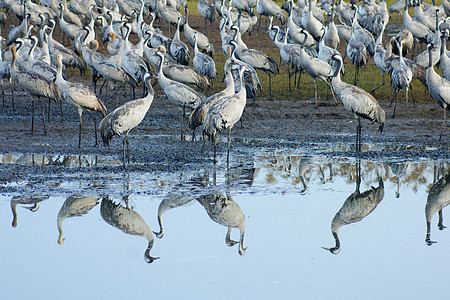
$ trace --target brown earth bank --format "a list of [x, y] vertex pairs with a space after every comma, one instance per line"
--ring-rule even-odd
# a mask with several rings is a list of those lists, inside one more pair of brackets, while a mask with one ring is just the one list
[[[313, 95], [302, 91], [302, 87], [294, 93], [300, 97], [285, 97], [288, 86], [286, 81], [283, 87], [273, 91], [275, 101], [267, 101], [267, 88], [254, 104], [248, 103], [242, 118], [242, 126], [238, 122], [232, 131], [231, 165], [237, 156], [251, 157], [256, 150], [264, 148], [296, 151], [301, 150], [309, 154], [320, 154], [328, 156], [359, 157], [378, 160], [397, 158], [402, 159], [450, 159], [448, 125], [444, 129], [442, 140], [438, 141], [444, 111], [422, 89], [415, 91], [416, 105], [406, 104], [403, 98], [399, 102], [395, 118], [391, 117], [393, 110], [388, 99], [377, 99], [387, 115], [383, 133], [378, 134], [378, 124], [371, 124], [366, 120], [362, 120], [362, 144], [390, 145], [384, 150], [378, 151], [363, 149], [363, 153], [357, 155], [351, 148], [333, 148], [337, 144], [354, 144], [356, 133], [356, 121], [345, 109], [341, 103], [335, 105], [332, 99], [320, 99], [316, 108]], [[67, 103], [63, 103], [64, 123], [57, 104], [52, 103], [50, 120], [47, 124], [48, 135], [44, 137], [39, 103], [36, 107], [35, 133], [31, 135], [31, 99], [16, 86], [15, 111], [11, 106], [11, 86], [5, 82], [5, 106], [0, 111], [0, 154], [19, 153], [93, 155], [122, 157], [122, 137], [114, 137], [110, 147], [94, 146], [93, 122], [88, 113], [83, 114], [84, 123], [82, 147], [78, 149], [78, 137], [79, 121], [77, 111]], [[197, 139], [180, 142], [180, 124], [181, 110], [167, 100], [154, 79], [155, 98], [144, 121], [130, 133], [131, 164], [126, 169], [130, 171], [166, 171], [212, 167], [213, 146], [207, 142], [202, 152], [201, 130], [197, 128]], [[74, 172], [78, 170], [54, 166], [40, 167], [0, 164], [0, 181], [8, 181], [51, 173]], [[263, 31], [243, 38], [250, 46], [272, 55], [278, 60], [278, 51]], [[121, 90], [117, 99], [104, 101], [109, 111], [132, 98], [129, 89]], [[221, 133], [222, 142], [218, 143], [219, 167], [226, 162], [226, 133]], [[220, 36], [213, 36], [218, 61], [222, 64], [225, 57], [221, 51]], [[80, 76], [73, 70], [71, 80], [91, 86], [89, 75]], [[192, 15], [190, 22], [192, 27], [203, 30], [203, 19]], [[114, 172], [122, 167], [93, 168], [85, 171], [94, 172]], [[282, 73], [288, 72], [283, 64], [280, 68]], [[137, 97], [142, 96], [142, 90], [138, 88]], [[185, 127], [185, 133], [189, 140], [190, 134]], [[46, 98], [43, 106], [48, 107]], [[266, 74], [259, 75], [266, 80]], [[318, 94], [325, 94], [325, 89]], [[326, 148], [332, 150], [318, 150]]]

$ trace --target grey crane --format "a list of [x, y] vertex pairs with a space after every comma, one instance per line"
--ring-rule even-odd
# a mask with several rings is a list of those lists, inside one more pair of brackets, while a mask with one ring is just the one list
[[[192, 84], [198, 87], [203, 90], [209, 87], [210, 85], [207, 77], [203, 75], [196, 71], [193, 67], [180, 65], [176, 63], [170, 55], [166, 52], [164, 61], [163, 70], [164, 75], [169, 77], [174, 80], [183, 83]], [[147, 59], [150, 63], [156, 69], [158, 68], [160, 59], [156, 52], [153, 52], [154, 49], [148, 46], [150, 37], [149, 36], [144, 44], [144, 51], [146, 55]]]
[[446, 31], [442, 31], [441, 34], [441, 38], [440, 57], [440, 63], [443, 74], [443, 76], [446, 80], [450, 80], [450, 59], [448, 55], [447, 56], [446, 42], [448, 38], [448, 32]]
[[366, 48], [362, 42], [355, 38], [354, 29], [352, 26], [351, 37], [351, 38], [348, 43], [346, 49], [346, 53], [349, 58], [356, 68], [355, 73], [354, 84], [356, 87], [358, 79], [360, 66], [361, 67], [367, 64], [367, 53]]
[[[102, 77], [98, 71], [97, 70], [93, 65], [90, 59], [90, 57], [92, 50], [88, 47], [86, 38], [89, 36], [90, 27], [85, 25], [84, 30], [88, 32], [85, 36], [81, 50], [81, 53], [84, 60], [87, 66], [88, 66], [91, 71], [92, 75], [92, 81], [94, 89], [94, 93], [96, 93], [96, 84], [98, 80]], [[103, 61], [105, 58], [105, 56], [99, 52], [95, 52], [94, 56], [95, 56], [96, 61]]]
[[357, 40], [364, 44], [364, 46], [369, 54], [373, 57], [375, 50], [375, 41], [371, 32], [364, 28], [360, 26], [357, 20], [358, 12], [358, 7], [356, 7], [355, 14], [352, 25], [352, 30], [354, 34], [356, 40]]
[[40, 208], [39, 203], [49, 198], [49, 195], [45, 194], [33, 194], [29, 195], [27, 194], [23, 194], [21, 195], [15, 196], [11, 199], [10, 204], [11, 209], [13, 217], [12, 226], [14, 228], [16, 228], [18, 223], [17, 206], [18, 205], [29, 205], [31, 204], [33, 206], [24, 206], [24, 207], [32, 212], [36, 212]]
[[165, 46], [161, 46], [154, 50], [160, 58], [158, 69], [158, 81], [161, 87], [168, 99], [176, 105], [182, 108], [181, 127], [181, 139], [184, 140], [183, 131], [183, 121], [185, 117], [185, 109], [188, 108], [195, 109], [200, 102], [206, 97], [199, 93], [190, 87], [186, 85], [179, 82], [168, 79], [164, 74], [163, 71], [164, 56], [166, 52]]
[[413, 76], [412, 71], [406, 64], [403, 59], [401, 52], [402, 52], [402, 47], [401, 42], [398, 46], [400, 54], [399, 60], [399, 64], [391, 64], [391, 83], [394, 90], [394, 96], [391, 103], [395, 100], [394, 110], [392, 117], [395, 117], [396, 108], [398, 100], [397, 97], [398, 91], [401, 89], [405, 90], [406, 103], [408, 100], [408, 89], [411, 89], [411, 95], [412, 91], [410, 84]]
[[207, 76], [210, 81], [212, 84], [213, 92], [214, 90], [214, 80], [217, 76], [217, 74], [214, 60], [209, 56], [202, 53], [198, 50], [198, 41], [197, 43], [198, 32], [197, 32], [195, 33], [194, 34], [194, 53], [193, 64], [196, 71], [203, 75]]
[[194, 35], [197, 34], [197, 45], [199, 49], [207, 53], [210, 57], [214, 57], [214, 46], [212, 42], [210, 41], [206, 35], [198, 31], [191, 28], [188, 22], [188, 9], [186, 5], [185, 8], [185, 17], [186, 21], [183, 27], [184, 29], [184, 35], [186, 39], [193, 48], [194, 46]]
[[45, 123], [44, 110], [43, 105], [41, 101], [41, 97], [45, 97], [57, 102], [61, 102], [61, 94], [59, 89], [56, 84], [45, 77], [41, 75], [34, 72], [18, 71], [15, 64], [16, 60], [16, 48], [13, 44], [11, 50], [13, 57], [10, 70], [11, 78], [15, 84], [21, 88], [29, 94], [32, 100], [32, 125], [31, 130], [34, 134], [34, 114], [35, 100], [39, 101], [41, 106], [44, 130], [44, 134], [47, 135], [47, 131]]
[[378, 174], [378, 187], [372, 187], [368, 190], [362, 193], [360, 192], [361, 174], [360, 175], [361, 170], [360, 161], [357, 162], [356, 179], [356, 189], [345, 201], [341, 208], [335, 215], [331, 223], [332, 234], [335, 240], [335, 246], [331, 248], [321, 247], [324, 249], [329, 251], [333, 254], [338, 254], [341, 250], [341, 246], [339, 236], [339, 229], [343, 226], [361, 221], [363, 219], [373, 212], [375, 209], [384, 198], [384, 184], [382, 178]]
[[207, 32], [207, 20], [209, 20], [211, 24], [215, 21], [216, 17], [216, 13], [214, 4], [213, 4], [207, 0], [198, 0], [197, 8], [200, 15], [204, 17], [205, 23], [205, 32]]
[[403, 54], [402, 52], [403, 57], [406, 57], [410, 50], [413, 49], [414, 43], [414, 38], [412, 34], [407, 28], [403, 28], [403, 29], [396, 34], [396, 35], [391, 38], [390, 42], [392, 46], [392, 52], [397, 55], [399, 54], [397, 46], [397, 42], [398, 43], [402, 42], [402, 48]]
[[[228, 228], [225, 240], [226, 245], [230, 247], [238, 243], [239, 243], [238, 253], [243, 256], [247, 248], [243, 246], [245, 232], [246, 230], [245, 217], [239, 205], [235, 202], [231, 196], [218, 193], [212, 193], [210, 194], [200, 196], [197, 200], [204, 208], [211, 219], [215, 222]], [[232, 228], [237, 228], [240, 233], [240, 237], [239, 242], [231, 240], [231, 232]]]
[[27, 14], [20, 25], [16, 26], [11, 25], [8, 32], [8, 36], [6, 40], [8, 46], [14, 43], [17, 38], [25, 38], [27, 35], [28, 31], [30, 14]]
[[10, 79], [10, 72], [11, 62], [7, 61], [3, 61], [2, 56], [2, 43], [3, 39], [0, 35], [0, 83], [2, 90], [2, 106], [4, 109], [5, 105], [5, 96], [3, 82], [4, 79]]
[[334, 94], [333, 89], [328, 81], [332, 77], [334, 73], [335, 68], [334, 68], [329, 64], [325, 61], [318, 58], [313, 57], [306, 53], [304, 47], [303, 43], [300, 51], [300, 55], [299, 57], [302, 68], [309, 74], [313, 81], [314, 85], [315, 99], [315, 104], [317, 108], [317, 93], [316, 78], [318, 78], [325, 82], [330, 88], [334, 99], [337, 104]]
[[203, 125], [205, 119], [208, 112], [209, 108], [223, 99], [230, 96], [234, 95], [235, 91], [234, 81], [231, 69], [231, 47], [229, 47], [229, 55], [224, 67], [227, 85], [225, 89], [208, 97], [199, 104], [190, 115], [189, 120], [189, 126], [193, 133], [194, 134], [196, 128]]
[[175, 34], [169, 49], [172, 56], [177, 62], [183, 65], [187, 65], [189, 64], [190, 56], [190, 52], [188, 48], [185, 43], [180, 40], [180, 30], [181, 18], [178, 18], [177, 27]]
[[128, 201], [127, 203], [127, 207], [124, 207], [111, 201], [108, 196], [103, 196], [101, 203], [101, 215], [105, 222], [127, 234], [145, 237], [148, 241], [148, 245], [143, 257], [147, 263], [151, 263], [160, 257], [152, 257], [149, 252], [153, 249], [154, 239], [152, 232], [141, 215], [128, 207]]
[[[97, 71], [99, 73], [107, 80], [111, 88], [115, 87], [116, 83], [129, 84], [134, 88], [137, 86], [137, 82], [135, 78], [128, 73], [123, 67], [108, 62], [102, 61], [96, 61], [95, 54], [99, 46], [97, 41], [93, 39], [89, 44], [94, 47], [90, 55], [90, 60], [92, 65]], [[115, 89], [117, 93], [117, 91], [118, 87]]]
[[273, 40], [275, 45], [279, 48], [280, 54], [281, 59], [284, 61], [287, 66], [288, 70], [289, 84], [289, 91], [291, 91], [291, 75], [290, 66], [294, 67], [294, 59], [295, 57], [299, 57], [300, 53], [300, 45], [294, 44], [287, 44], [286, 37], [287, 39], [287, 33], [285, 36], [285, 43], [281, 43], [278, 39], [279, 31], [280, 33], [280, 29], [277, 25], [272, 27], [277, 31]]
[[[435, 72], [433, 63], [431, 57], [431, 51], [428, 52], [430, 56], [429, 63], [428, 67], [426, 71], [426, 79], [428, 90], [433, 98], [444, 110], [444, 114], [443, 121], [440, 134], [439, 139], [440, 140], [442, 136], [446, 118], [446, 111], [450, 109], [450, 81], [447, 80], [441, 77]], [[429, 51], [433, 47], [431, 42], [428, 46]]]
[[143, 80], [147, 88], [147, 95], [143, 98], [130, 101], [119, 107], [110, 113], [102, 120], [100, 124], [102, 140], [105, 146], [109, 146], [110, 140], [116, 135], [120, 136], [120, 135], [124, 134], [123, 145], [123, 163], [126, 164], [125, 155], [125, 146], [127, 151], [128, 165], [129, 163], [129, 144], [128, 135], [130, 131], [141, 123], [149, 109], [154, 99], [154, 92], [151, 83], [152, 74], [147, 72]]
[[184, 16], [174, 8], [163, 4], [161, 0], [156, 0], [156, 11], [161, 17], [168, 25], [169, 29], [169, 35], [171, 35], [171, 24], [178, 24], [180, 18], [182, 19], [182, 23], [184, 23]]
[[277, 62], [272, 58], [268, 56], [262, 52], [254, 49], [246, 49], [238, 45], [235, 48], [235, 53], [237, 57], [244, 62], [250, 65], [255, 69], [262, 70], [268, 74], [269, 78], [269, 100], [273, 100], [272, 96], [271, 83], [271, 74], [277, 75], [279, 71]]
[[443, 217], [442, 210], [450, 204], [450, 172], [442, 177], [435, 183], [433, 185], [430, 190], [427, 198], [427, 202], [425, 208], [425, 215], [426, 219], [427, 231], [425, 241], [429, 247], [438, 241], [431, 241], [431, 222], [435, 214], [438, 213], [439, 220], [438, 221], [438, 229], [442, 230], [446, 228], [443, 224]]
[[231, 138], [231, 130], [236, 122], [240, 120], [246, 104], [246, 90], [244, 86], [243, 77], [245, 66], [241, 66], [239, 71], [240, 85], [240, 91], [237, 93], [222, 100], [209, 108], [207, 115], [203, 124], [203, 134], [212, 140], [214, 144], [214, 163], [216, 163], [217, 141], [217, 134], [224, 129], [228, 129], [227, 166], [229, 163], [229, 158]]
[[[260, 11], [263, 12], [262, 15], [266, 15], [268, 17], [272, 16], [273, 17], [281, 21], [282, 24], [286, 24], [287, 20], [286, 12], [282, 10], [278, 4], [271, 0], [258, 0], [257, 8], [258, 10], [258, 4], [260, 7]], [[258, 12], [260, 16], [261, 19], [261, 14]]]
[[417, 40], [421, 42], [427, 43], [431, 42], [434, 36], [432, 31], [427, 27], [421, 23], [412, 19], [409, 14], [408, 11], [408, 1], [404, 1], [404, 12], [403, 19], [404, 27], [408, 29]]
[[333, 5], [331, 12], [328, 24], [326, 28], [327, 29], [324, 34], [323, 36], [324, 44], [328, 47], [335, 49], [339, 46], [340, 42], [340, 39], [337, 27], [334, 21], [335, 12], [335, 8]]
[[69, 66], [80, 69], [80, 74], [84, 73], [85, 67], [83, 62], [80, 57], [77, 56], [72, 50], [68, 49], [58, 42], [54, 40], [52, 35], [55, 28], [56, 24], [55, 20], [51, 19], [49, 21], [52, 25], [50, 33], [48, 35], [44, 33], [47, 42], [49, 47], [50, 54], [56, 56], [59, 54], [63, 54], [63, 61], [64, 65]]
[[65, 21], [64, 18], [65, 7], [63, 3], [59, 3], [60, 12], [59, 25], [62, 31], [70, 40], [72, 42], [83, 29], [82, 27]]
[[385, 73], [389, 73], [389, 68], [386, 63], [385, 60], [386, 51], [383, 46], [382, 41], [383, 34], [384, 32], [384, 28], [378, 36], [376, 42], [376, 48], [374, 56], [374, 61], [376, 65], [380, 70], [382, 74], [382, 83], [376, 87], [370, 92], [371, 94], [376, 90], [381, 87], [385, 84]]
[[58, 213], [57, 218], [57, 226], [59, 234], [58, 237], [58, 244], [62, 245], [66, 239], [63, 236], [63, 230], [62, 226], [65, 219], [82, 216], [86, 214], [99, 203], [99, 198], [89, 196], [85, 196], [75, 195], [76, 196], [71, 196], [66, 199], [63, 204]]
[[311, 33], [315, 40], [319, 40], [323, 35], [324, 33], [322, 29], [323, 25], [318, 19], [314, 17], [313, 12], [312, 0], [309, 0], [309, 8], [306, 13], [305, 24], [305, 30], [306, 30]]
[[332, 78], [332, 85], [336, 94], [341, 100], [346, 110], [353, 115], [356, 120], [357, 118], [357, 126], [356, 143], [355, 147], [357, 152], [361, 152], [361, 118], [367, 119], [373, 123], [379, 123], [379, 133], [383, 131], [385, 120], [385, 111], [380, 107], [375, 98], [364, 90], [353, 85], [341, 81], [340, 75], [340, 71], [342, 64], [342, 58], [338, 55], [333, 55], [331, 58], [339, 62], [339, 66], [336, 70]]
[[[55, 83], [56, 83], [58, 87], [61, 92], [62, 98], [68, 103], [72, 105], [77, 109], [79, 116], [80, 123], [79, 128], [79, 138], [78, 147], [81, 148], [82, 130], [82, 115], [83, 111], [92, 112], [97, 112], [101, 113], [104, 118], [107, 112], [106, 108], [103, 102], [97, 98], [96, 94], [92, 92], [89, 88], [81, 84], [73, 83], [65, 80], [62, 75], [62, 55], [58, 54], [57, 58], [58, 62], [58, 71]], [[95, 118], [91, 115], [94, 121], [95, 141], [95, 145], [97, 145], [97, 129], [96, 122]]]

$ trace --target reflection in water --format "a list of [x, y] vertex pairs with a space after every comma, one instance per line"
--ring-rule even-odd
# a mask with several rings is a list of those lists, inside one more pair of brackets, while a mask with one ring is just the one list
[[121, 162], [112, 158], [104, 156], [84, 155], [68, 155], [60, 154], [56, 155], [46, 154], [0, 154], [0, 164], [13, 164], [22, 165], [43, 166], [47, 165], [69, 167], [84, 167], [107, 166], [116, 166], [121, 164]]
[[36, 212], [39, 208], [39, 202], [40, 202], [49, 198], [49, 196], [48, 195], [38, 194], [34, 194], [30, 196], [14, 196], [11, 200], [10, 204], [13, 216], [12, 227], [16, 228], [17, 226], [17, 211], [16, 209], [18, 204], [32, 204], [32, 206], [28, 207], [24, 207], [32, 212]]
[[64, 220], [68, 218], [85, 215], [94, 207], [98, 204], [99, 198], [95, 198], [88, 196], [69, 196], [65, 201], [59, 211], [57, 218], [57, 225], [59, 233], [58, 242], [61, 246], [64, 242], [62, 225]]
[[400, 185], [402, 181], [403, 180], [411, 174], [411, 171], [412, 167], [411, 162], [407, 161], [405, 162], [392, 162], [388, 164], [393, 174], [393, 175], [397, 177], [397, 189], [395, 195], [396, 199], [400, 197]]
[[232, 246], [238, 243], [230, 238], [232, 228], [236, 228], [240, 230], [239, 251], [238, 249], [240, 255], [244, 255], [247, 248], [243, 248], [243, 243], [246, 226], [245, 223], [245, 216], [237, 203], [233, 201], [232, 197], [230, 195], [226, 196], [221, 194], [214, 193], [208, 195], [200, 196], [197, 200], [204, 208], [213, 221], [224, 226], [228, 227], [228, 229], [225, 240], [227, 246]]
[[378, 188], [374, 187], [360, 194], [361, 172], [361, 166], [358, 160], [356, 167], [356, 190], [346, 200], [339, 211], [337, 212], [332, 221], [331, 226], [332, 233], [336, 243], [335, 247], [329, 248], [322, 247], [334, 254], [338, 254], [341, 250], [340, 246], [340, 242], [338, 234], [340, 227], [349, 224], [359, 222], [373, 211], [382, 200], [384, 196], [384, 184], [381, 176], [378, 176]]
[[128, 234], [141, 236], [147, 238], [148, 242], [148, 246], [144, 254], [144, 258], [147, 263], [151, 263], [160, 257], [154, 257], [150, 256], [150, 252], [153, 246], [154, 240], [152, 232], [145, 221], [142, 216], [128, 207], [124, 207], [118, 204], [113, 203], [106, 195], [102, 200], [101, 205], [101, 215], [104, 220], [109, 224], [114, 227], [115, 227]]
[[440, 178], [431, 188], [428, 196], [426, 205], [425, 210], [427, 229], [426, 240], [426, 244], [430, 246], [437, 241], [431, 241], [431, 222], [433, 217], [437, 212], [439, 217], [438, 224], [439, 231], [446, 228], [443, 224], [443, 220], [442, 209], [450, 204], [450, 171], [449, 173]]
[[182, 206], [192, 201], [195, 198], [189, 197], [187, 197], [183, 195], [172, 194], [167, 197], [163, 199], [159, 206], [158, 211], [158, 222], [160, 227], [160, 231], [158, 232], [154, 232], [155, 234], [158, 238], [162, 238], [164, 235], [164, 231], [162, 221], [162, 217], [164, 213], [174, 208]]

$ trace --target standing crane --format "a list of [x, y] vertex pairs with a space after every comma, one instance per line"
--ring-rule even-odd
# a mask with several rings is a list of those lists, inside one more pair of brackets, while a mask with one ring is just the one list
[[166, 52], [166, 48], [163, 46], [161, 46], [154, 50], [153, 50], [160, 58], [158, 69], [158, 81], [162, 89], [169, 100], [178, 106], [182, 107], [181, 128], [181, 139], [184, 140], [183, 131], [183, 121], [185, 117], [185, 109], [188, 108], [195, 109], [200, 102], [206, 97], [199, 93], [190, 87], [186, 85], [179, 82], [168, 79], [163, 73], [164, 56]]
[[0, 35], [0, 83], [2, 91], [2, 106], [4, 109], [5, 105], [5, 96], [3, 83], [3, 79], [9, 79], [10, 77], [10, 72], [11, 62], [2, 60], [2, 43], [3, 39]]
[[[429, 51], [429, 63], [428, 67], [426, 71], [426, 80], [428, 89], [432, 97], [444, 110], [444, 116], [440, 134], [439, 140], [441, 140], [446, 119], [446, 111], [450, 109], [450, 81], [447, 80], [441, 77], [435, 72], [433, 63], [431, 57], [431, 51]], [[428, 46], [428, 49], [431, 50], [432, 45], [431, 42]]]
[[346, 48], [346, 53], [349, 58], [356, 68], [355, 73], [354, 85], [356, 86], [357, 84], [358, 79], [359, 75], [359, 68], [367, 64], [367, 53], [366, 48], [363, 43], [355, 38], [354, 29], [352, 26], [351, 37]]
[[193, 62], [195, 70], [201, 74], [207, 76], [211, 83], [212, 83], [212, 88], [214, 92], [214, 81], [213, 81], [217, 76], [217, 74], [214, 60], [209, 56], [202, 53], [198, 50], [198, 41], [197, 43], [198, 32], [194, 32], [194, 55]]
[[311, 77], [313, 81], [314, 85], [315, 97], [315, 104], [317, 108], [317, 93], [316, 78], [318, 78], [325, 82], [330, 88], [334, 99], [337, 104], [333, 91], [333, 89], [327, 80], [333, 76], [334, 70], [332, 66], [325, 61], [318, 58], [313, 57], [307, 54], [304, 48], [304, 43], [303, 43], [300, 50], [300, 54], [299, 58], [301, 66]]
[[[410, 68], [406, 64], [403, 59], [402, 52], [402, 47], [401, 42], [398, 46], [400, 55], [398, 64], [391, 64], [391, 83], [394, 90], [394, 96], [390, 104], [395, 100], [394, 110], [392, 117], [395, 117], [395, 113], [398, 100], [397, 97], [398, 92], [401, 88], [405, 90], [406, 98], [406, 104], [408, 100], [408, 88], [410, 88], [410, 83], [412, 79], [412, 72]], [[412, 88], [411, 93], [412, 95]]]
[[102, 139], [105, 146], [109, 146], [109, 142], [115, 135], [119, 136], [124, 133], [125, 135], [123, 141], [123, 162], [125, 166], [125, 145], [127, 151], [128, 163], [129, 165], [129, 144], [128, 135], [130, 131], [141, 123], [149, 109], [154, 99], [154, 91], [151, 85], [151, 79], [154, 75], [148, 72], [144, 77], [143, 81], [147, 88], [147, 95], [143, 98], [130, 101], [119, 107], [110, 113], [101, 121], [100, 126]]
[[32, 100], [32, 123], [31, 130], [34, 134], [34, 116], [35, 100], [39, 101], [41, 106], [43, 122], [44, 131], [44, 135], [47, 135], [47, 131], [45, 123], [44, 108], [40, 97], [45, 97], [57, 102], [61, 102], [61, 94], [59, 89], [56, 84], [45, 77], [41, 75], [34, 72], [20, 71], [16, 70], [16, 48], [13, 44], [11, 50], [13, 57], [10, 70], [11, 78], [15, 84], [27, 92], [30, 96]]
[[169, 49], [172, 56], [172, 57], [176, 59], [177, 63], [179, 63], [183, 65], [187, 65], [189, 64], [190, 54], [189, 50], [185, 43], [183, 43], [180, 39], [180, 31], [181, 17], [179, 17], [178, 20], [177, 24], [177, 28], [173, 39]]
[[342, 65], [342, 59], [340, 55], [333, 55], [332, 58], [338, 62], [340, 66], [336, 69], [332, 79], [332, 85], [336, 94], [341, 100], [344, 106], [349, 113], [353, 114], [354, 118], [358, 120], [357, 125], [356, 143], [355, 147], [357, 152], [361, 152], [361, 118], [367, 119], [373, 123], [376, 122], [380, 124], [379, 129], [380, 134], [383, 130], [385, 119], [385, 112], [379, 105], [374, 97], [362, 89], [350, 84], [343, 82], [340, 77], [340, 73]]
[[205, 32], [207, 32], [207, 20], [209, 20], [211, 24], [215, 21], [216, 17], [215, 7], [212, 3], [207, 0], [198, 0], [197, 8], [200, 14], [204, 17], [205, 23]]
[[243, 81], [245, 66], [241, 66], [239, 71], [240, 85], [240, 91], [232, 96], [226, 98], [214, 105], [209, 109], [203, 125], [203, 134], [212, 140], [214, 144], [214, 163], [216, 163], [217, 141], [217, 134], [224, 129], [228, 129], [228, 135], [227, 166], [229, 163], [229, 157], [231, 138], [231, 130], [236, 122], [240, 120], [246, 104], [246, 90]]
[[231, 69], [231, 47], [229, 46], [228, 52], [229, 50], [228, 58], [226, 62], [224, 67], [227, 85], [227, 87], [223, 90], [210, 96], [201, 102], [190, 115], [189, 120], [189, 126], [193, 133], [195, 132], [195, 129], [203, 124], [208, 112], [209, 108], [223, 99], [231, 96], [235, 94], [235, 89], [233, 77]]
[[[90, 89], [83, 85], [66, 81], [62, 75], [62, 55], [58, 54], [57, 58], [58, 62], [58, 70], [55, 82], [61, 92], [62, 98], [66, 101], [72, 105], [77, 109], [79, 116], [80, 123], [79, 128], [79, 140], [78, 147], [81, 148], [82, 128], [82, 115], [83, 111], [92, 112], [100, 112], [104, 118], [107, 111], [105, 106], [102, 101], [97, 98], [96, 94], [91, 91]], [[97, 138], [97, 127], [95, 118], [91, 115], [94, 121], [95, 141], [95, 145], [98, 145]]]
[[[209, 41], [208, 37], [204, 34], [198, 31], [193, 29], [189, 26], [188, 19], [188, 9], [186, 5], [185, 7], [185, 19], [186, 19], [185, 23], [183, 27], [184, 31], [184, 34], [186, 39], [193, 48], [194, 46], [194, 34], [197, 34], [197, 45], [199, 49], [207, 53], [210, 57], [214, 57], [214, 47], [213, 43]], [[200, 3], [201, 0], [198, 2]]]

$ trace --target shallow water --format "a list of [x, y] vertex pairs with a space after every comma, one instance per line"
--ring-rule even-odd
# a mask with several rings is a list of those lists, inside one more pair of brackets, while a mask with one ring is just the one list
[[[442, 178], [450, 172], [449, 163], [442, 161], [357, 161], [352, 158], [335, 158], [307, 155], [301, 152], [261, 150], [252, 153], [252, 160], [234, 161], [230, 170], [208, 164], [196, 172], [150, 173], [119, 171], [114, 173], [97, 174], [90, 166], [113, 166], [119, 164], [114, 158], [36, 155], [32, 158], [19, 155], [2, 156], [2, 163], [82, 167], [64, 177], [56, 176], [38, 180], [4, 183], [0, 197], [0, 234], [4, 239], [1, 281], [4, 299], [44, 298], [55, 299], [158, 297], [165, 299], [204, 299], [265, 299], [320, 298], [373, 299], [383, 297], [402, 299], [419, 299], [429, 295], [449, 297], [447, 271], [450, 266], [448, 251], [450, 244], [450, 230], [438, 230], [438, 215], [434, 215], [431, 225], [431, 240], [438, 242], [428, 246], [425, 241], [426, 233], [425, 207], [430, 189], [448, 201], [449, 193]], [[149, 265], [143, 257], [149, 243], [145, 237], [129, 234], [148, 229], [159, 233], [158, 210], [163, 211], [162, 220], [164, 235], [161, 239], [155, 238], [149, 255], [160, 258]], [[244, 255], [239, 255], [239, 242], [229, 248], [226, 243], [227, 223], [242, 227], [245, 219], [245, 230], [242, 251], [247, 247]], [[336, 255], [322, 248], [332, 248], [336, 245], [331, 231], [332, 218], [342, 222], [339, 232], [340, 252]], [[67, 205], [87, 210], [82, 216], [68, 217], [62, 220], [63, 235], [59, 237], [57, 218], [71, 213]], [[240, 241], [239, 229], [232, 228], [231, 240]], [[346, 221], [344, 215], [351, 215], [355, 209], [358, 213]], [[17, 217], [15, 222], [12, 210], [16, 204]], [[98, 204], [90, 209], [93, 199], [98, 199]], [[445, 207], [443, 213], [445, 226], [447, 212]], [[370, 204], [362, 196], [369, 194]], [[356, 193], [358, 181], [360, 193]]]

